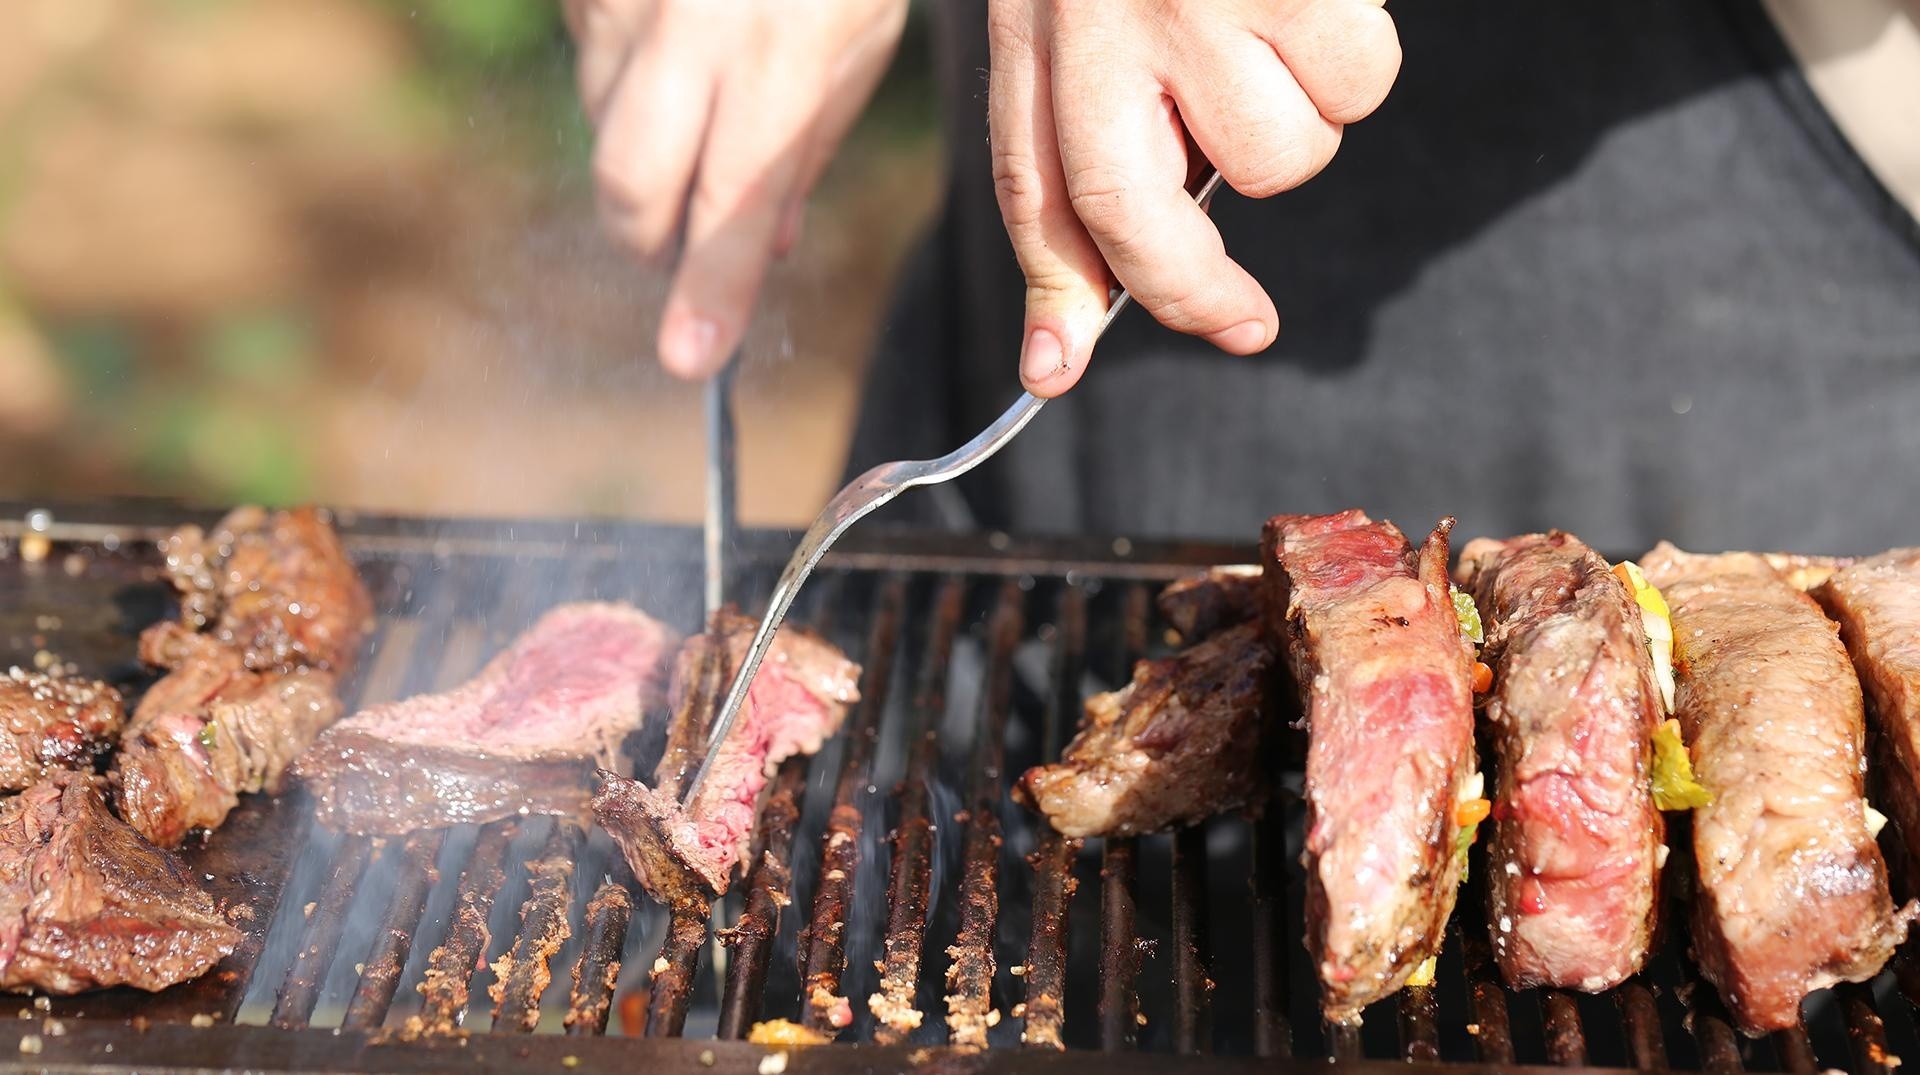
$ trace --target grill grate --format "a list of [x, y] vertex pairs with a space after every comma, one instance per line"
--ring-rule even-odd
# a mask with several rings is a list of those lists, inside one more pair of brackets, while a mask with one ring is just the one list
[[[642, 1055], [672, 1067], [755, 1065], [764, 1050], [724, 1044], [770, 1016], [833, 1031], [838, 996], [852, 999], [848, 1046], [793, 1054], [794, 1071], [946, 1061], [929, 1045], [995, 1046], [974, 1065], [1042, 1069], [1091, 1048], [1124, 1071], [1131, 1051], [1336, 1059], [1736, 1070], [1887, 1070], [1917, 1042], [1909, 997], [1920, 996], [1920, 973], [1908, 952], [1877, 982], [1838, 989], [1807, 1004], [1807, 1026], [1757, 1042], [1741, 1038], [1683, 956], [1684, 932], [1670, 913], [1665, 950], [1643, 976], [1604, 996], [1504, 990], [1493, 967], [1477, 882], [1462, 894], [1435, 985], [1375, 1006], [1362, 1030], [1322, 1026], [1302, 948], [1297, 740], [1280, 747], [1281, 780], [1261, 820], [1223, 818], [1172, 836], [1081, 842], [1048, 831], [1005, 797], [1008, 776], [1062, 748], [1086, 693], [1122, 684], [1134, 660], [1166, 646], [1150, 600], [1159, 581], [1247, 551], [1216, 547], [1122, 547], [881, 535], [831, 558], [797, 613], [864, 662], [863, 698], [845, 733], [817, 757], [786, 762], [773, 782], [745, 882], [709, 913], [671, 915], [640, 892], [605, 835], [549, 818], [527, 818], [382, 840], [341, 836], [311, 825], [299, 798], [250, 801], [213, 840], [187, 853], [221, 900], [257, 909], [240, 949], [206, 978], [153, 997], [118, 990], [30, 1009], [10, 1032], [49, 1062], [396, 1069], [562, 1063], [614, 1068]], [[457, 684], [549, 604], [576, 597], [630, 598], [688, 630], [697, 624], [696, 543], [681, 531], [367, 520], [347, 528], [386, 613], [348, 702], [367, 703]], [[142, 525], [117, 518], [56, 524], [50, 554], [32, 563], [18, 553], [19, 527], [0, 527], [0, 659], [23, 660], [42, 647], [135, 687], [131, 635], [169, 607]], [[749, 535], [745, 592], [762, 593], [784, 545], [775, 537]], [[887, 1008], [922, 1012], [918, 1029], [876, 1020], [867, 999], [877, 993]], [[1911, 888], [1911, 859], [1889, 838], [1896, 887]]]

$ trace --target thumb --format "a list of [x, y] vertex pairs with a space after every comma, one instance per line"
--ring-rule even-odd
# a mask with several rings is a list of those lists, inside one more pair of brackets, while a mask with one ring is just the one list
[[1072, 207], [1056, 141], [1045, 34], [1031, 0], [993, 0], [989, 20], [992, 74], [989, 90], [989, 112], [996, 197], [1016, 256], [1026, 280], [1026, 309], [1019, 372], [1024, 387], [1039, 397], [1055, 397], [1074, 387], [1085, 370], [1097, 329], [1106, 311], [1111, 278], [1102, 255]]

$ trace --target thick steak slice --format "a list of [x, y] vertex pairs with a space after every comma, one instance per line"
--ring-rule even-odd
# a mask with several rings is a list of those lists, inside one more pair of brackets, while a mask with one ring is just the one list
[[747, 852], [764, 787], [780, 763], [790, 756], [813, 753], [839, 728], [857, 697], [860, 667], [825, 639], [799, 627], [783, 627], [757, 672], [743, 708], [696, 798], [683, 809], [677, 798], [697, 766], [707, 731], [755, 630], [754, 622], [727, 608], [716, 613], [705, 634], [687, 640], [675, 665], [667, 749], [656, 769], [653, 786], [605, 772], [593, 805], [598, 819], [619, 844], [641, 884], [663, 902], [684, 903], [725, 892], [733, 870]]
[[196, 828], [216, 829], [238, 804], [241, 793], [279, 791], [287, 767], [341, 711], [332, 672], [297, 667], [281, 672], [255, 672], [246, 667], [240, 651], [207, 635], [193, 633], [169, 621], [149, 629], [140, 639], [143, 661], [172, 669], [144, 693], [125, 732], [111, 777], [119, 811], [136, 830], [159, 847], [175, 848]]
[[23, 791], [56, 769], [90, 770], [96, 758], [110, 749], [126, 719], [120, 694], [109, 685], [93, 680], [26, 671], [15, 666], [0, 678], [0, 791]]
[[1920, 548], [1907, 548], [1871, 557], [1837, 572], [1814, 594], [1837, 624], [1864, 688], [1872, 719], [1895, 764], [1878, 776], [1886, 806], [1894, 814], [1909, 848], [1920, 848]]
[[1456, 803], [1475, 775], [1470, 668], [1473, 656], [1452, 607], [1447, 572], [1449, 519], [1443, 520], [1416, 552], [1398, 529], [1355, 510], [1328, 516], [1278, 516], [1265, 525], [1263, 560], [1268, 586], [1267, 624], [1272, 637], [1284, 642], [1307, 719], [1309, 746], [1305, 778], [1308, 945], [1318, 967], [1325, 1018], [1337, 1023], [1356, 1023], [1365, 1006], [1397, 990], [1424, 959], [1438, 952], [1465, 856], [1456, 854]]
[[1172, 582], [1161, 591], [1156, 600], [1160, 612], [1189, 646], [1234, 625], [1258, 619], [1261, 605], [1262, 573], [1259, 565], [1231, 565], [1213, 568]]
[[1478, 538], [1464, 548], [1457, 576], [1474, 597], [1487, 628], [1481, 657], [1495, 670], [1493, 693], [1485, 705], [1499, 757], [1487, 886], [1493, 948], [1505, 978], [1517, 989], [1545, 985], [1594, 991], [1610, 988], [1640, 969], [1653, 932], [1663, 824], [1651, 796], [1651, 735], [1663, 717], [1639, 606], [1606, 561], [1573, 536], [1555, 531], [1499, 541]]
[[1082, 728], [1057, 763], [1028, 769], [1015, 787], [1015, 797], [1045, 815], [1057, 831], [1073, 837], [1132, 835], [1196, 823], [1219, 813], [1258, 805], [1264, 786], [1262, 704], [1274, 654], [1256, 620], [1231, 628], [1174, 657], [1137, 662], [1131, 684], [1119, 691], [1097, 695], [1086, 702]]
[[241, 937], [175, 856], [152, 846], [109, 812], [89, 777], [59, 773], [0, 804], [0, 989], [67, 994], [121, 984], [153, 992], [201, 975], [232, 950]]
[[1693, 912], [1692, 946], [1703, 975], [1717, 986], [1742, 1029], [1753, 1034], [1797, 1025], [1802, 997], [1839, 981], [1863, 981], [1877, 973], [1905, 934], [1913, 909], [1893, 910], [1882, 853], [1868, 831], [1865, 810], [1862, 693], [1837, 631], [1812, 599], [1789, 584], [1764, 558], [1749, 554], [1691, 555], [1663, 543], [1641, 562], [1650, 581], [1661, 588], [1672, 613], [1676, 650], [1676, 711], [1690, 745], [1697, 779], [1715, 798], [1693, 813], [1693, 845], [1699, 881]]
[[454, 690], [370, 707], [328, 728], [298, 762], [294, 771], [316, 797], [318, 816], [326, 825], [356, 833], [396, 833], [457, 823], [482, 823], [528, 812], [584, 816], [595, 770], [614, 764], [623, 741], [640, 726], [646, 708], [658, 705], [666, 657], [674, 642], [671, 631], [639, 610], [624, 604], [590, 602], [562, 605], [548, 612], [471, 680]]
[[249, 505], [233, 510], [209, 534], [187, 525], [162, 542], [168, 573], [183, 596], [181, 621], [237, 649], [249, 669], [264, 671], [303, 666], [343, 673], [353, 664], [373, 616], [369, 595], [325, 514], [313, 507], [271, 512]]

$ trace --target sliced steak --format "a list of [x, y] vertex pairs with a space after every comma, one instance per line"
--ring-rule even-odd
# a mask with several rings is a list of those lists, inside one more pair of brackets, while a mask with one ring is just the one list
[[301, 666], [344, 672], [354, 661], [371, 622], [371, 599], [325, 514], [313, 507], [271, 512], [249, 505], [233, 510], [208, 534], [196, 526], [182, 527], [161, 544], [169, 575], [183, 596], [181, 622], [237, 649], [250, 670], [278, 670]]
[[747, 852], [764, 787], [780, 763], [790, 756], [814, 753], [843, 723], [850, 705], [858, 700], [859, 667], [824, 638], [798, 627], [782, 627], [755, 676], [743, 708], [694, 800], [683, 808], [677, 798], [697, 766], [707, 732], [756, 629], [756, 623], [729, 609], [716, 613], [705, 634], [688, 640], [675, 664], [667, 749], [656, 769], [653, 786], [606, 772], [593, 804], [598, 819], [618, 843], [643, 887], [667, 903], [685, 903], [725, 892], [733, 870]]
[[1717, 986], [1742, 1029], [1753, 1034], [1797, 1025], [1801, 999], [1809, 992], [1843, 981], [1863, 981], [1877, 973], [1905, 934], [1913, 909], [1893, 910], [1884, 863], [1865, 814], [1862, 693], [1835, 625], [1761, 557], [1749, 554], [1691, 555], [1662, 543], [1641, 564], [1671, 608], [1676, 647], [1676, 713], [1689, 741], [1697, 779], [1715, 798], [1693, 812], [1693, 846], [1699, 882], [1693, 910], [1692, 946], [1703, 975]]
[[142, 656], [148, 663], [172, 669], [142, 696], [124, 735], [111, 777], [119, 811], [136, 830], [161, 848], [178, 847], [193, 829], [216, 829], [238, 804], [241, 793], [278, 792], [289, 764], [341, 713], [333, 672], [299, 667], [274, 673], [249, 670], [240, 651], [210, 635], [192, 633], [176, 622], [157, 625], [141, 636]]
[[1456, 853], [1455, 807], [1475, 776], [1470, 668], [1473, 656], [1453, 610], [1447, 574], [1449, 518], [1416, 551], [1396, 527], [1350, 511], [1328, 516], [1278, 516], [1266, 524], [1262, 552], [1269, 594], [1265, 620], [1272, 637], [1285, 643], [1290, 666], [1301, 693], [1310, 738], [1305, 778], [1308, 944], [1322, 982], [1322, 1012], [1335, 1023], [1356, 1023], [1366, 1005], [1396, 991], [1426, 958], [1438, 952], [1465, 858]]
[[1557, 532], [1467, 544], [1457, 574], [1486, 621], [1482, 658], [1495, 672], [1486, 710], [1499, 758], [1487, 887], [1493, 949], [1504, 976], [1516, 988], [1547, 986], [1597, 991], [1615, 986], [1643, 965], [1653, 931], [1663, 826], [1651, 794], [1652, 733], [1664, 716], [1638, 604], [1605, 560], [1570, 534]]
[[123, 984], [152, 992], [200, 976], [231, 951], [243, 935], [219, 914], [212, 898], [200, 888], [178, 858], [151, 845], [109, 812], [90, 777], [62, 772], [0, 803], [0, 989], [66, 994]]
[[1073, 837], [1135, 835], [1196, 823], [1216, 814], [1259, 805], [1264, 787], [1262, 716], [1264, 688], [1275, 659], [1257, 621], [1237, 625], [1172, 658], [1137, 662], [1131, 684], [1119, 691], [1097, 695], [1087, 701], [1081, 729], [1057, 763], [1027, 770], [1015, 787], [1015, 797], [1045, 815], [1057, 831]]
[[657, 705], [673, 633], [640, 610], [624, 604], [587, 602], [553, 608], [470, 681], [451, 691], [372, 706], [329, 728], [297, 763], [296, 774], [315, 795], [319, 819], [331, 827], [362, 834], [394, 833], [458, 823], [481, 823], [530, 812], [584, 817], [595, 770], [614, 764], [625, 738], [640, 727], [646, 709]]
[[125, 719], [121, 695], [110, 686], [94, 680], [26, 671], [15, 666], [0, 678], [0, 791], [22, 791], [57, 769], [90, 770], [96, 758], [110, 749]]
[[1837, 572], [1814, 594], [1837, 624], [1865, 691], [1871, 717], [1892, 764], [1878, 774], [1879, 796], [1896, 819], [1910, 849], [1920, 849], [1920, 548], [1907, 548], [1868, 558]]
[[1160, 612], [1189, 645], [1224, 629], [1259, 618], [1261, 604], [1262, 574], [1259, 565], [1233, 565], [1213, 568], [1175, 581], [1166, 586], [1156, 598]]

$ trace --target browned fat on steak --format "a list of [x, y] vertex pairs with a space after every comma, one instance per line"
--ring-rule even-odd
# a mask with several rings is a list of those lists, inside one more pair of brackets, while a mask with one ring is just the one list
[[109, 812], [89, 777], [62, 772], [0, 803], [0, 989], [66, 994], [122, 984], [154, 992], [201, 975], [232, 950], [241, 938], [174, 854], [155, 848]]
[[1549, 986], [1597, 991], [1615, 986], [1643, 965], [1653, 932], [1659, 865], [1664, 857], [1663, 824], [1651, 796], [1651, 735], [1664, 716], [1639, 606], [1605, 560], [1571, 535], [1555, 531], [1504, 540], [1476, 539], [1463, 550], [1457, 576], [1475, 599], [1487, 629], [1481, 657], [1495, 672], [1486, 708], [1498, 758], [1487, 886], [1491, 941], [1504, 977], [1517, 988]]
[[392, 833], [465, 822], [482, 823], [528, 812], [584, 816], [595, 769], [613, 764], [626, 737], [640, 727], [645, 710], [657, 704], [673, 633], [640, 610], [624, 604], [591, 602], [562, 605], [548, 612], [474, 678], [456, 689], [370, 707], [329, 728], [300, 760], [295, 773], [316, 796], [318, 817], [329, 826], [357, 833]]
[[237, 649], [249, 669], [275, 670], [300, 666], [344, 672], [354, 661], [371, 622], [371, 600], [353, 565], [324, 513], [312, 507], [270, 512], [256, 506], [237, 507], [208, 533], [195, 526], [182, 527], [162, 543], [168, 573], [183, 595], [181, 622]]
[[1259, 565], [1232, 565], [1213, 568], [1172, 582], [1161, 591], [1156, 600], [1160, 612], [1188, 644], [1197, 642], [1226, 628], [1259, 618], [1261, 604], [1262, 576]]
[[1894, 764], [1878, 774], [1885, 805], [1896, 818], [1909, 848], [1920, 848], [1920, 548], [1906, 548], [1864, 559], [1832, 575], [1814, 594], [1837, 624], [1870, 703], [1869, 713]]
[[125, 719], [121, 696], [110, 685], [85, 678], [26, 671], [15, 666], [0, 678], [0, 791], [22, 791], [55, 770], [89, 770], [96, 758], [110, 749]]
[[1259, 623], [1255, 620], [1233, 627], [1171, 658], [1137, 662], [1131, 683], [1120, 691], [1097, 695], [1087, 701], [1082, 726], [1057, 763], [1027, 770], [1015, 787], [1016, 798], [1045, 815], [1056, 830], [1073, 837], [1132, 835], [1196, 823], [1216, 814], [1258, 805], [1264, 785], [1262, 717], [1265, 686], [1275, 659]]
[[147, 663], [171, 669], [142, 696], [124, 735], [111, 777], [121, 815], [145, 837], [160, 847], [178, 847], [192, 830], [218, 828], [246, 792], [279, 792], [287, 768], [314, 737], [341, 714], [333, 672], [297, 667], [285, 671], [259, 672], [247, 668], [241, 651], [206, 634], [194, 633], [171, 621], [148, 630], [141, 638], [141, 656]]
[[1650, 581], [1660, 588], [1671, 611], [1675, 638], [1676, 713], [1685, 731], [1698, 781], [1713, 793], [1713, 802], [1693, 812], [1693, 845], [1699, 881], [1693, 912], [1692, 946], [1703, 975], [1717, 986], [1742, 1029], [1753, 1034], [1795, 1026], [1804, 995], [1841, 981], [1862, 981], [1876, 975], [1905, 934], [1915, 908], [1893, 909], [1883, 858], [1868, 828], [1863, 788], [1863, 695], [1837, 631], [1810, 597], [1793, 587], [1762, 557], [1749, 554], [1692, 555], [1663, 543], [1641, 562]]
[[1392, 523], [1375, 523], [1358, 510], [1323, 516], [1278, 516], [1266, 523], [1262, 557], [1268, 585], [1267, 627], [1284, 644], [1307, 718], [1309, 746], [1305, 777], [1308, 944], [1321, 982], [1323, 1014], [1334, 1023], [1357, 1023], [1365, 1006], [1398, 990], [1423, 960], [1438, 952], [1465, 858], [1456, 852], [1456, 805], [1475, 777], [1470, 649], [1452, 606], [1447, 570], [1450, 518], [1442, 521], [1417, 551]]
[[860, 667], [824, 638], [798, 627], [782, 627], [757, 672], [742, 709], [695, 798], [683, 808], [677, 799], [697, 766], [709, 729], [757, 626], [730, 608], [716, 613], [707, 633], [688, 640], [675, 664], [667, 749], [656, 769], [653, 786], [607, 772], [593, 805], [598, 819], [617, 842], [642, 885], [665, 903], [686, 904], [725, 892], [733, 870], [746, 853], [767, 781], [785, 758], [814, 752], [842, 725], [851, 704], [858, 700]]

